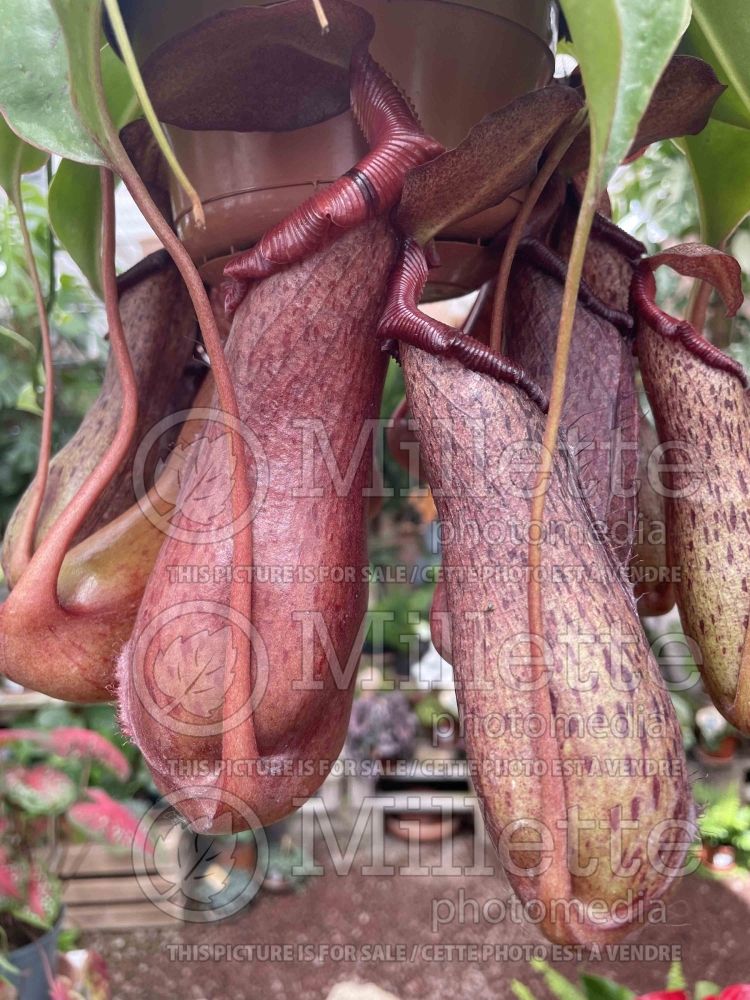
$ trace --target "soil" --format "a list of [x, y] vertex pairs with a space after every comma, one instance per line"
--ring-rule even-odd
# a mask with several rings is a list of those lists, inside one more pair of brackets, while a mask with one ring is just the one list
[[[689, 982], [709, 980], [722, 985], [750, 981], [749, 929], [750, 881], [736, 877], [711, 878], [698, 873], [684, 878], [669, 898], [663, 922], [649, 926], [610, 953], [557, 954], [528, 923], [501, 909], [514, 898], [502, 874], [364, 874], [367, 858], [359, 851], [348, 874], [337, 874], [329, 860], [324, 875], [312, 877], [301, 891], [286, 895], [261, 894], [245, 911], [221, 923], [181, 925], [176, 930], [86, 934], [82, 944], [100, 949], [109, 964], [115, 999], [174, 1000], [274, 1000], [324, 1000], [335, 983], [351, 980], [374, 983], [403, 1000], [512, 999], [511, 982], [516, 978], [531, 986], [539, 1000], [551, 998], [527, 964], [530, 956], [544, 957], [571, 980], [583, 970], [614, 978], [641, 993], [663, 988], [671, 959], [681, 958]], [[386, 837], [386, 861], [398, 869], [409, 866], [408, 844]], [[471, 865], [472, 837], [467, 832], [454, 840], [453, 863], [467, 868]], [[439, 869], [441, 862], [439, 845], [422, 844], [418, 864]], [[215, 949], [255, 945], [255, 954], [236, 952], [222, 959]], [[294, 955], [272, 954], [265, 946], [293, 946]], [[300, 960], [297, 946], [310, 947]], [[320, 864], [330, 854], [322, 846]]]

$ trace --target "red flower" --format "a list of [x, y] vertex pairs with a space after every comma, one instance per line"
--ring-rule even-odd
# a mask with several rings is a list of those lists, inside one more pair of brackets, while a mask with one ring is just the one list
[[[707, 998], [707, 1000], [750, 1000], [750, 984], [737, 984], [728, 987], [722, 991], [720, 995]], [[690, 1000], [690, 997], [682, 991], [657, 991], [639, 997], [638, 1000]]]
[[691, 1000], [686, 993], [682, 991], [657, 991], [639, 997], [638, 1000]]

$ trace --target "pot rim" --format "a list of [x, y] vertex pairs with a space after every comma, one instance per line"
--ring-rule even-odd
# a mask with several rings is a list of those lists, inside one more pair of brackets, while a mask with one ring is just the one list
[[[526, 0], [431, 0], [435, 2], [483, 11], [491, 15], [508, 20], [529, 31], [537, 37], [554, 53], [560, 33], [561, 14], [559, 0], [540, 0], [536, 3], [530, 3]], [[245, 6], [273, 6], [286, 0], [219, 0], [204, 0], [206, 8], [210, 5], [216, 8], [213, 13]], [[120, 9], [127, 29], [130, 35], [139, 0], [120, 0]], [[102, 15], [104, 35], [116, 54], [121, 58], [119, 47], [113, 33], [109, 17], [105, 8]], [[181, 30], [188, 30], [214, 15], [209, 13], [184, 26]], [[350, 0], [356, 4], [358, 0]], [[541, 14], [544, 7], [545, 13]]]
[[38, 951], [41, 942], [56, 936], [60, 934], [65, 915], [65, 906], [63, 905], [54, 924], [47, 930], [37, 938], [27, 944], [11, 950], [7, 953], [10, 961], [13, 962], [13, 956], [25, 956], [30, 953]]

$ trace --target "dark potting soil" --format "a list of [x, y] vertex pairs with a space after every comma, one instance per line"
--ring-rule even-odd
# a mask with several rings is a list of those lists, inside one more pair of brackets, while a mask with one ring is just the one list
[[[547, 958], [559, 972], [573, 979], [583, 970], [618, 980], [640, 993], [663, 989], [671, 959], [681, 957], [689, 984], [701, 978], [723, 985], [750, 980], [750, 881], [734, 878], [711, 879], [698, 874], [684, 878], [667, 902], [663, 923], [648, 926], [620, 946], [599, 956], [557, 955], [532, 926], [516, 919], [508, 908], [513, 897], [503, 875], [399, 874], [363, 875], [359, 854], [349, 875], [338, 875], [328, 863], [325, 875], [311, 878], [302, 891], [286, 895], [261, 894], [248, 909], [223, 923], [180, 925], [176, 930], [86, 934], [82, 943], [102, 951], [113, 975], [113, 997], [150, 1000], [246, 1000], [323, 1000], [336, 983], [353, 980], [374, 983], [403, 1000], [512, 1000], [510, 984], [516, 978], [532, 987], [539, 1000], [551, 998], [527, 963], [532, 954]], [[408, 846], [387, 837], [387, 862], [398, 868], [408, 866]], [[464, 834], [455, 840], [455, 864], [470, 866], [472, 838]], [[237, 946], [256, 946], [253, 960], [239, 952], [220, 960], [210, 949]], [[423, 844], [420, 862], [426, 867], [440, 865], [439, 847]], [[273, 946], [293, 946], [294, 957], [272, 952]], [[209, 946], [207, 954], [190, 951], [192, 946]]]

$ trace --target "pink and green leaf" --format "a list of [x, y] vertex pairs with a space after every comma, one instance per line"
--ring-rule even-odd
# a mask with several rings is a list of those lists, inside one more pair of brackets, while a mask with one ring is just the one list
[[48, 744], [51, 751], [63, 757], [70, 756], [84, 758], [102, 764], [122, 781], [126, 781], [130, 775], [130, 766], [124, 754], [105, 737], [97, 732], [81, 728], [65, 727], [54, 730], [49, 735]]
[[32, 816], [58, 815], [66, 811], [78, 797], [77, 785], [64, 773], [46, 764], [39, 764], [29, 767], [14, 767], [6, 770], [3, 781], [5, 797], [12, 803]]
[[153, 849], [148, 836], [140, 827], [137, 817], [127, 807], [111, 798], [107, 793], [100, 789], [89, 789], [87, 793], [88, 801], [78, 802], [68, 811], [68, 819], [74, 827], [89, 838], [112, 845], [130, 849], [135, 846], [145, 850], [149, 855]]
[[26, 886], [25, 904], [12, 910], [14, 917], [38, 928], [47, 929], [52, 926], [59, 915], [62, 903], [62, 885], [59, 879], [38, 865], [30, 865], [28, 871], [28, 878]]
[[0, 912], [15, 909], [24, 898], [27, 879], [27, 873], [25, 867], [20, 864], [3, 860], [0, 864]]
[[62, 757], [74, 757], [95, 761], [104, 766], [121, 780], [126, 781], [130, 775], [130, 765], [122, 752], [100, 733], [80, 727], [62, 727], [49, 732], [31, 729], [16, 729], [0, 730], [0, 746], [24, 741], [32, 742], [45, 749]]

